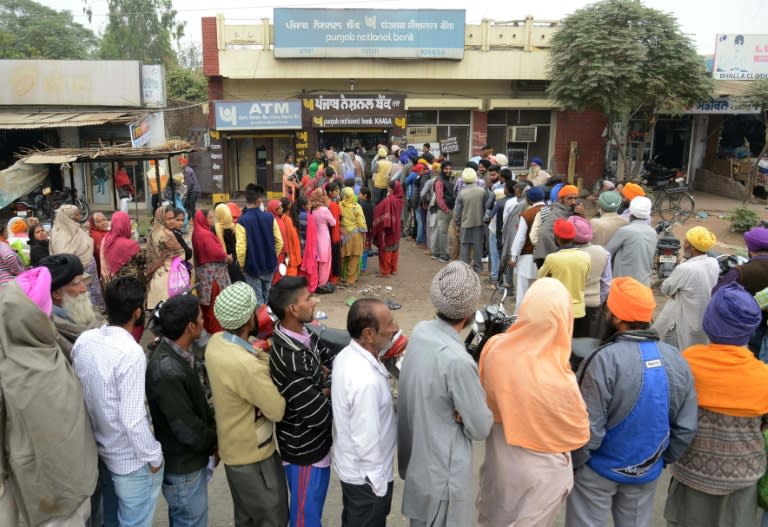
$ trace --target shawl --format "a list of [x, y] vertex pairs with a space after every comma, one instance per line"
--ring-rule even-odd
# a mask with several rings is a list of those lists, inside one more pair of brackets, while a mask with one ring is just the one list
[[80, 226], [72, 217], [76, 210], [80, 210], [75, 205], [65, 204], [60, 207], [56, 213], [54, 224], [50, 234], [50, 241], [49, 248], [52, 255], [67, 253], [76, 255], [81, 261], [86, 268], [94, 259], [94, 241]]
[[267, 209], [274, 217], [279, 229], [282, 238], [284, 242], [284, 246], [283, 251], [287, 253], [287, 249], [285, 246], [285, 242], [287, 235], [284, 220], [284, 215], [279, 215], [278, 209], [282, 206], [279, 200], [270, 200], [268, 203]]
[[350, 155], [345, 152], [341, 152], [341, 175], [343, 179], [355, 177], [355, 166], [353, 161]]
[[202, 265], [212, 263], [226, 263], [227, 255], [218, 238], [210, 229], [208, 225], [206, 216], [202, 210], [197, 210], [194, 216], [193, 223], [192, 245], [195, 261], [197, 265]]
[[337, 244], [341, 242], [341, 211], [339, 205], [334, 200], [329, 200], [327, 207], [333, 216], [335, 220], [335, 225], [331, 229], [331, 240], [333, 244]]
[[399, 245], [401, 233], [401, 217], [403, 206], [403, 190], [399, 181], [395, 181], [395, 186], [391, 194], [375, 206], [374, 213], [374, 219], [372, 233], [373, 242], [380, 248], [394, 247]]
[[535, 281], [521, 302], [518, 321], [503, 334], [495, 337], [484, 347], [479, 363], [481, 381], [486, 393], [488, 406], [493, 414], [495, 422], [502, 424], [506, 443], [535, 451], [549, 453], [572, 451], [585, 445], [590, 437], [589, 417], [575, 376], [569, 364], [573, 318], [570, 294], [557, 279], [542, 278]]
[[300, 269], [307, 278], [310, 286], [310, 292], [313, 293], [318, 281], [317, 248], [317, 226], [311, 212], [307, 214], [307, 222], [305, 237], [305, 245], [303, 257]]
[[297, 228], [294, 226], [292, 218], [286, 213], [283, 218], [285, 227], [286, 235], [283, 239], [284, 243], [284, 248], [287, 253], [289, 259], [288, 264], [289, 266], [298, 268], [302, 262], [301, 245]]
[[745, 346], [740, 346], [710, 343], [706, 345], [695, 345], [685, 350], [682, 354], [688, 363], [692, 372], [699, 406], [717, 413], [739, 417], [755, 417], [768, 413], [768, 394], [765, 389], [768, 384], [768, 365], [762, 362]]
[[165, 207], [159, 207], [155, 214], [152, 228], [147, 236], [146, 247], [147, 264], [146, 271], [146, 276], [151, 276], [165, 263], [167, 259], [177, 256], [185, 257], [184, 248], [180, 245], [175, 236], [164, 224]]
[[313, 210], [321, 206], [328, 206], [330, 201], [323, 188], [315, 188], [311, 193], [308, 200], [309, 204], [310, 210]]
[[242, 210], [236, 203], [232, 202], [228, 202], [226, 205], [230, 210], [232, 220], [234, 223], [238, 223], [239, 218], [242, 214]]
[[131, 259], [139, 253], [140, 247], [138, 243], [132, 239], [132, 235], [131, 222], [129, 217], [126, 213], [118, 211], [113, 214], [112, 219], [112, 228], [104, 240], [102, 246], [102, 253], [108, 274], [112, 276], [116, 275]]
[[228, 229], [235, 232], [235, 223], [230, 206], [224, 203], [217, 205], [214, 211], [215, 219], [214, 229], [222, 247], [226, 252], [226, 246], [224, 236], [224, 231]]
[[94, 255], [99, 255], [100, 253], [101, 246], [105, 237], [108, 235], [109, 231], [101, 230], [97, 228], [93, 219], [93, 214], [88, 218], [89, 230], [90, 235], [94, 242]]
[[341, 211], [341, 226], [345, 233], [362, 232], [367, 232], [367, 227], [365, 217], [361, 206], [355, 200], [355, 196], [352, 188], [347, 187], [342, 190], [342, 200], [340, 205]]

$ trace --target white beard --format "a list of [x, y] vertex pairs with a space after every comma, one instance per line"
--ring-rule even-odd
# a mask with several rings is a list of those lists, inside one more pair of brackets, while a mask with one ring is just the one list
[[77, 324], [84, 325], [89, 325], [97, 320], [88, 292], [86, 292], [77, 296], [73, 297], [65, 294], [62, 300], [62, 306], [67, 312], [70, 319]]

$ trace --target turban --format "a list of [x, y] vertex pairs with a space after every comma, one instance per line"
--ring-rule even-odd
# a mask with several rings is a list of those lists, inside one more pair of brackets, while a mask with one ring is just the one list
[[608, 191], [601, 193], [598, 199], [598, 206], [603, 210], [609, 212], [615, 212], [619, 207], [622, 201], [621, 196], [618, 192], [614, 191]]
[[612, 281], [607, 301], [607, 305], [612, 314], [622, 321], [629, 322], [650, 322], [656, 305], [652, 290], [631, 277], [617, 277]]
[[554, 202], [558, 200], [558, 196], [559, 192], [563, 187], [564, 186], [562, 183], [558, 183], [553, 187], [552, 188], [550, 192], [550, 201]]
[[479, 167], [479, 166], [476, 162], [472, 161], [468, 161], [465, 165], [465, 168], [470, 168], [476, 171]]
[[704, 253], [710, 250], [717, 240], [716, 236], [709, 230], [702, 226], [698, 226], [690, 229], [686, 232], [686, 240], [697, 250]]
[[747, 292], [740, 284], [733, 282], [720, 288], [713, 294], [704, 314], [702, 328], [712, 343], [742, 346], [746, 345], [752, 335], [761, 323], [762, 313], [759, 306], [752, 295]]
[[533, 157], [530, 161], [530, 164], [534, 164], [540, 167], [543, 167], [543, 162], [541, 158], [537, 157]]
[[422, 163], [417, 163], [417, 164], [413, 166], [413, 171], [420, 175], [423, 174], [426, 169], [425, 165], [421, 164]]
[[499, 165], [500, 167], [504, 167], [508, 165], [508, 159], [505, 155], [501, 154], [497, 154], [493, 159], [494, 159], [495, 163]]
[[237, 282], [223, 289], [216, 298], [214, 305], [214, 314], [220, 325], [227, 330], [235, 330], [244, 326], [252, 316], [257, 306], [257, 298], [252, 287], [244, 282]]
[[553, 227], [554, 233], [556, 237], [565, 240], [572, 240], [576, 237], [577, 233], [575, 226], [571, 222], [566, 219], [558, 218], [555, 222]]
[[570, 196], [579, 196], [579, 191], [577, 187], [573, 185], [565, 185], [559, 190], [557, 195], [558, 199]]
[[539, 186], [535, 186], [530, 188], [526, 191], [526, 196], [530, 203], [535, 203], [543, 201], [545, 198], [545, 192], [543, 187]]
[[442, 268], [434, 277], [432, 281], [430, 293], [431, 302], [440, 314], [452, 319], [463, 319], [472, 315], [476, 309], [481, 293], [481, 286], [479, 277], [466, 263], [459, 261], [453, 261]]
[[622, 190], [622, 194], [626, 199], [630, 201], [639, 196], [645, 196], [645, 192], [641, 186], [637, 184], [629, 182], [625, 184]]
[[384, 147], [380, 147], [377, 152], [378, 156], [378, 157], [383, 158], [387, 157], [387, 149]]
[[47, 267], [41, 266], [22, 273], [15, 278], [17, 284], [28, 298], [35, 304], [49, 317], [52, 313], [51, 280], [51, 274]]
[[184, 157], [180, 157], [179, 162], [179, 164], [183, 166], [187, 166], [189, 163], [189, 162], [188, 158]]
[[471, 184], [476, 183], [477, 179], [477, 174], [475, 170], [471, 168], [467, 167], [462, 172], [462, 178], [465, 184]]
[[632, 199], [630, 203], [629, 210], [631, 215], [639, 219], [646, 219], [650, 217], [652, 209], [652, 203], [650, 199], [644, 196], [639, 196]]
[[77, 277], [85, 273], [83, 265], [80, 259], [76, 255], [63, 253], [57, 255], [44, 257], [40, 262], [40, 265], [45, 267], [50, 271], [51, 283], [50, 292], [55, 291], [68, 284]]
[[592, 227], [590, 222], [581, 216], [574, 215], [567, 219], [575, 228], [575, 233], [574, 242], [578, 244], [585, 244], [591, 242], [593, 235]]
[[751, 252], [768, 251], [768, 228], [760, 227], [755, 227], [743, 235], [748, 249]]

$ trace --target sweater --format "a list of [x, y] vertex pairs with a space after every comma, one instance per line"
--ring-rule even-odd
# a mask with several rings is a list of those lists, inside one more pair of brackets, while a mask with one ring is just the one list
[[213, 396], [220, 458], [226, 465], [243, 465], [259, 462], [268, 458], [275, 452], [274, 433], [274, 423], [282, 419], [285, 411], [285, 401], [271, 381], [267, 354], [252, 348], [248, 349], [233, 339], [233, 335], [227, 332], [216, 333], [210, 340], [205, 351], [206, 363]]
[[478, 227], [483, 227], [483, 225], [486, 190], [475, 185], [471, 185], [464, 188], [458, 195], [455, 207], [455, 220], [457, 225], [463, 229]]
[[184, 358], [179, 355], [165, 340], [161, 340], [156, 349], [150, 353], [146, 374], [146, 390], [155, 436], [162, 446], [167, 473], [176, 474], [188, 474], [205, 467], [217, 441], [214, 413], [207, 400], [205, 390], [197, 373]]
[[581, 318], [585, 316], [585, 290], [587, 278], [590, 272], [591, 260], [587, 253], [577, 248], [567, 248], [548, 255], [538, 273], [538, 278], [549, 277], [557, 279], [564, 285], [571, 295], [574, 318]]
[[236, 229], [236, 249], [238, 261], [242, 269], [251, 276], [258, 276], [275, 273], [277, 267], [277, 256], [282, 251], [283, 241], [277, 224], [272, 214], [262, 211], [258, 208], [246, 208], [239, 220]]

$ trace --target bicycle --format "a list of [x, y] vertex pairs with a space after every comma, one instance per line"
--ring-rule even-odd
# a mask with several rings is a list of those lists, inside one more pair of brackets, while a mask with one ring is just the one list
[[695, 208], [695, 200], [692, 195], [688, 192], [688, 187], [684, 177], [677, 177], [673, 180], [667, 181], [653, 189], [654, 198], [652, 208], [652, 214], [658, 214], [663, 221], [678, 222], [682, 224], [686, 221], [693, 215]]

